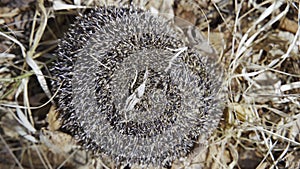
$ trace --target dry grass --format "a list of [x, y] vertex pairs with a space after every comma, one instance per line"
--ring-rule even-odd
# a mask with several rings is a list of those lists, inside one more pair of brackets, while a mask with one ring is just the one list
[[[200, 1], [177, 1], [170, 3], [144, 0], [136, 2], [140, 7], [162, 12], [174, 14], [193, 23], [206, 34], [210, 42], [218, 52], [220, 62], [226, 71], [226, 78], [223, 83], [226, 90], [226, 97], [224, 114], [222, 122], [209, 141], [209, 146], [204, 150], [195, 151], [189, 158], [182, 161], [177, 161], [173, 168], [195, 167], [214, 168], [300, 168], [300, 83], [299, 26], [300, 14], [298, 2], [280, 0], [254, 1]], [[8, 2], [3, 6], [6, 1], [0, 2], [0, 59], [0, 168], [75, 168], [102, 168], [109, 168], [113, 166], [107, 159], [95, 160], [89, 160], [88, 154], [77, 149], [76, 145], [70, 136], [57, 130], [59, 126], [53, 106], [51, 94], [47, 84], [47, 79], [51, 78], [47, 70], [47, 66], [53, 59], [52, 55], [58, 40], [66, 29], [66, 23], [71, 23], [77, 11], [84, 11], [87, 6], [110, 4], [112, 2], [71, 0], [67, 1], [53, 0], [53, 4], [39, 0], [35, 3], [30, 0], [21, 0], [16, 3]], [[126, 4], [121, 1], [117, 3], [121, 6]]]

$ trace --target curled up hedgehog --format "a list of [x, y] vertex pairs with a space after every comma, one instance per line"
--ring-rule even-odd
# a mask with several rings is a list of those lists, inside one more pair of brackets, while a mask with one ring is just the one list
[[59, 44], [57, 60], [52, 68], [51, 73], [55, 80], [52, 80], [53, 91], [57, 92], [56, 101], [62, 124], [62, 129], [68, 132], [79, 142], [82, 147], [96, 155], [106, 154], [118, 165], [136, 165], [166, 167], [171, 166], [172, 162], [178, 158], [187, 156], [197, 144], [199, 138], [207, 138], [218, 125], [222, 112], [222, 108], [218, 94], [220, 90], [220, 72], [215, 64], [198, 49], [195, 41], [191, 41], [191, 33], [182, 30], [171, 21], [161, 16], [133, 8], [99, 7], [86, 14], [77, 20]]

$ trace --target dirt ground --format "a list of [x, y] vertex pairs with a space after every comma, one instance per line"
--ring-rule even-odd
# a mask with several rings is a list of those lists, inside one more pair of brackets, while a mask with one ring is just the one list
[[[208, 141], [208, 145], [201, 151], [196, 150], [186, 158], [178, 160], [173, 163], [172, 168], [226, 168], [256, 169], [273, 168], [284, 168], [295, 169], [300, 168], [300, 60], [299, 50], [300, 16], [299, 2], [287, 0], [231, 0], [132, 0], [132, 4], [145, 10], [171, 14], [184, 19], [195, 25], [207, 38], [209, 42], [217, 52], [219, 62], [224, 68], [225, 74], [223, 86], [227, 90], [222, 119], [218, 127]], [[111, 1], [105, 0], [0, 0], [0, 168], [22, 168], [26, 169], [61, 168], [117, 168], [109, 158], [92, 158], [89, 152], [84, 152], [71, 136], [59, 130], [60, 124], [51, 92], [48, 85], [51, 75], [48, 68], [55, 59], [55, 51], [59, 40], [78, 16], [90, 8], [107, 5], [126, 6], [131, 2], [124, 0]], [[131, 168], [140, 168], [138, 165]]]

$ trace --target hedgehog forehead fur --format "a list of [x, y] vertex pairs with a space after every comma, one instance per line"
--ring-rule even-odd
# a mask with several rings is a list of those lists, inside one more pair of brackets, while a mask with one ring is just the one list
[[166, 166], [179, 157], [185, 156], [190, 152], [200, 136], [208, 137], [218, 123], [221, 115], [220, 99], [217, 95], [220, 85], [219, 72], [214, 69], [214, 65], [209, 65], [206, 57], [202, 56], [201, 52], [188, 45], [186, 36], [163, 18], [138, 9], [107, 7], [95, 9], [77, 20], [65, 37], [59, 44], [57, 61], [51, 70], [52, 75], [57, 79], [52, 81], [53, 90], [59, 90], [56, 99], [63, 124], [62, 128], [70, 133], [87, 149], [97, 154], [102, 153], [109, 155], [116, 163], [125, 164], [142, 164], [158, 166]]

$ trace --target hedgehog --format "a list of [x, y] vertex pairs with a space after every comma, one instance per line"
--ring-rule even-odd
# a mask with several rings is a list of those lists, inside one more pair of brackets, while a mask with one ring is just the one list
[[220, 121], [222, 110], [220, 95], [221, 74], [216, 65], [198, 49], [189, 43], [185, 33], [178, 28], [174, 23], [159, 15], [131, 7], [96, 7], [76, 20], [59, 44], [56, 61], [50, 71], [53, 77], [51, 84], [53, 92], [57, 92], [55, 99], [62, 124], [62, 130], [71, 134], [83, 148], [99, 157], [103, 154], [108, 156], [118, 165], [135, 165], [170, 166], [174, 160], [188, 155], [198, 143], [198, 138], [208, 138]]

